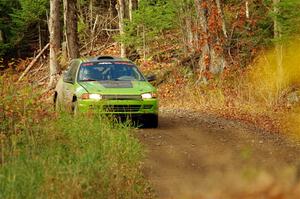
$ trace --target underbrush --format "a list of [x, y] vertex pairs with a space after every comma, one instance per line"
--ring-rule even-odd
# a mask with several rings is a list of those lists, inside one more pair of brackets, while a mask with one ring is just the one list
[[78, 116], [74, 117], [68, 114], [57, 115], [51, 112], [46, 102], [40, 101], [38, 91], [14, 85], [7, 79], [0, 79], [0, 161], [0, 198], [143, 198], [148, 197], [148, 186], [141, 173], [141, 161], [143, 157], [143, 150], [138, 141], [134, 138], [128, 125], [116, 122], [100, 116]]
[[[244, 69], [236, 68], [230, 68], [225, 70], [222, 75], [203, 81], [199, 81], [198, 77], [194, 75], [187, 68], [173, 70], [173, 75], [168, 82], [161, 86], [160, 91], [160, 95], [164, 97], [161, 104], [168, 104], [168, 106], [190, 108], [188, 109], [218, 114], [228, 118], [241, 120], [251, 123], [268, 131], [289, 133], [300, 136], [299, 126], [300, 120], [299, 101], [300, 103], [300, 74], [299, 70], [300, 64], [299, 57], [299, 39], [295, 39], [293, 43], [283, 44], [280, 56], [275, 49], [271, 49], [266, 52], [262, 52], [260, 56], [254, 61], [252, 65]], [[278, 61], [278, 56], [283, 58]]]

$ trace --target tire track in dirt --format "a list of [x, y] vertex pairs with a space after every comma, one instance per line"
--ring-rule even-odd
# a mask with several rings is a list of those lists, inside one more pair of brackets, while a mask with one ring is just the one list
[[229, 198], [245, 192], [253, 194], [273, 190], [275, 186], [277, 192], [281, 192], [288, 189], [295, 184], [297, 176], [297, 166], [300, 161], [299, 155], [300, 147], [296, 143], [292, 143], [280, 135], [264, 132], [236, 121], [231, 121], [213, 116], [184, 110], [170, 110], [164, 109], [160, 115], [160, 125], [158, 129], [140, 129], [138, 133], [139, 138], [145, 146], [147, 150], [147, 157], [144, 164], [144, 172], [152, 184], [157, 194], [158, 198], [208, 198], [222, 196], [218, 198]]

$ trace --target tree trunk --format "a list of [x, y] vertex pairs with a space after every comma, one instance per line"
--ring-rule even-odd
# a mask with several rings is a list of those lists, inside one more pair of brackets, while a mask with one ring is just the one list
[[38, 28], [39, 38], [38, 36], [39, 44], [39, 51], [43, 50], [42, 49], [42, 39], [41, 30], [41, 26], [39, 22], [38, 24]]
[[[113, 7], [112, 0], [109, 0], [109, 18], [110, 20], [113, 19], [114, 14], [113, 9]], [[112, 25], [113, 24], [109, 23], [109, 27], [107, 28], [112, 29]]]
[[197, 13], [197, 18], [199, 22], [200, 36], [201, 36], [200, 40], [202, 41], [201, 51], [201, 55], [199, 61], [200, 72], [206, 71], [210, 64], [210, 50], [208, 38], [207, 23], [207, 18], [205, 9], [202, 5], [203, 1], [201, 0], [195, 0], [196, 11]]
[[78, 41], [77, 22], [76, 2], [76, 0], [64, 0], [64, 14], [65, 34], [67, 46], [68, 56], [69, 59], [74, 59], [79, 57], [79, 46]]
[[177, 16], [180, 22], [181, 31], [182, 37], [182, 41], [184, 44], [184, 49], [185, 57], [189, 55], [192, 52], [196, 50], [196, 46], [194, 44], [198, 43], [197, 42], [194, 37], [193, 26], [193, 16], [192, 11], [193, 13], [194, 9], [192, 10], [189, 4], [185, 3], [179, 3], [177, 6], [179, 7], [178, 11]]
[[60, 27], [60, 0], [50, 0], [50, 16], [49, 23], [50, 43], [50, 76], [49, 87], [53, 87], [54, 85], [55, 76], [59, 73], [60, 69], [58, 61], [58, 56], [60, 49], [61, 40]]
[[185, 29], [184, 31], [186, 35], [187, 45], [188, 50], [189, 52], [193, 52], [195, 48], [194, 44], [193, 46], [194, 40], [192, 28], [192, 16], [186, 16], [185, 19]]
[[[123, 36], [124, 34], [124, 26], [125, 10], [125, 0], [118, 0], [117, 8], [118, 12], [119, 20], [119, 25], [120, 35]], [[126, 57], [126, 47], [124, 43], [122, 41], [121, 43], [121, 57]]]
[[129, 9], [128, 7], [129, 13], [129, 20], [132, 21], [133, 17], [132, 19], [133, 5], [133, 0], [129, 0], [129, 6], [128, 4]]
[[[212, 0], [194, 0], [195, 5], [197, 13], [197, 17], [199, 25], [199, 35], [200, 51], [201, 53], [199, 61], [200, 79], [203, 71], [208, 70], [213, 74], [217, 74], [221, 72], [224, 68], [226, 64], [226, 60], [224, 58], [222, 50], [220, 47], [222, 48], [221, 40], [219, 34], [219, 32], [223, 29], [223, 33], [225, 37], [224, 29], [222, 27], [214, 26], [216, 27], [208, 27], [209, 17], [211, 13], [215, 13], [215, 9], [218, 9], [220, 2], [217, 3]], [[217, 11], [219, 20], [222, 20], [222, 16], [220, 14], [218, 10]]]
[[248, 0], [245, 2], [245, 6], [246, 18], [249, 19], [250, 18], [249, 9], [249, 1]]
[[136, 0], [127, 0], [129, 1], [128, 4], [129, 10], [128, 8], [129, 16], [130, 21], [132, 21], [133, 17], [132, 14], [133, 16], [133, 11], [137, 9], [138, 5], [138, 1]]
[[94, 19], [93, 14], [93, 0], [90, 0], [89, 5], [89, 13], [90, 11], [89, 16], [89, 21], [90, 25], [89, 23], [90, 29], [91, 31], [93, 27], [93, 17]]
[[274, 38], [277, 39], [281, 37], [280, 28], [279, 24], [277, 20], [277, 15], [279, 14], [278, 3], [281, 1], [279, 0], [273, 0], [273, 2], [274, 12], [276, 16], [274, 18]]
[[[219, 17], [220, 15], [220, 19], [222, 24], [222, 30], [225, 38], [227, 38], [227, 34], [226, 25], [224, 17], [223, 10], [221, 5], [220, 0], [215, 0], [217, 6]], [[246, 5], [248, 5], [247, 2], [249, 1], [246, 1]], [[248, 14], [249, 16], [249, 11], [247, 12]]]
[[0, 31], [0, 43], [4, 42], [4, 37], [1, 29]]
[[[274, 23], [274, 39], [277, 40], [275, 46], [276, 59], [277, 69], [277, 88], [278, 92], [282, 89], [283, 85], [283, 63], [283, 46], [279, 40], [280, 40], [282, 36], [281, 29], [280, 25], [277, 19], [277, 15], [279, 14], [279, 10], [278, 5], [280, 2], [280, 0], [273, 0], [274, 14], [275, 12]], [[279, 98], [279, 93], [277, 93], [277, 94]]]

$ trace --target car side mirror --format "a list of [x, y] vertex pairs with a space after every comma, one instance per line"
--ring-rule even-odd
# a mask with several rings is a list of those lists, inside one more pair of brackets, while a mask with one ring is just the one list
[[156, 75], [150, 75], [146, 77], [147, 81], [152, 82], [156, 80], [156, 78], [157, 80]]
[[72, 77], [70, 77], [67, 73], [67, 71], [64, 71], [63, 74], [63, 80], [66, 84], [67, 83], [73, 84], [73, 80]]

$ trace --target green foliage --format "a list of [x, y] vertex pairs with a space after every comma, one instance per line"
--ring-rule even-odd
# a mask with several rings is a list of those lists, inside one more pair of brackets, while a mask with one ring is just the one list
[[[264, 0], [260, 3], [256, 3], [249, 1], [249, 12], [250, 16], [248, 20], [245, 16], [245, 1], [231, 0], [226, 0], [225, 3], [227, 5], [224, 10], [226, 22], [228, 28], [228, 32], [231, 34], [227, 44], [233, 53], [236, 53], [234, 60], [241, 66], [247, 66], [257, 55], [259, 49], [272, 46], [279, 38], [274, 39], [274, 21], [276, 20], [281, 30], [281, 39], [289, 39], [300, 30], [299, 22], [300, 18], [299, 8], [300, 0], [281, 0], [279, 4], [275, 5], [274, 4], [273, 0]], [[275, 6], [278, 7], [278, 14], [274, 13]]]
[[0, 0], [0, 28], [2, 36], [4, 40], [5, 41], [0, 41], [0, 56], [3, 56], [11, 47], [10, 43], [7, 41], [11, 36], [11, 30], [12, 20], [10, 15], [13, 13], [13, 8], [18, 8], [19, 4], [18, 0], [10, 0], [12, 1], [6, 0]]
[[165, 31], [174, 28], [174, 20], [176, 13], [176, 9], [172, 1], [167, 1], [159, 0], [154, 3], [154, 2], [146, 0], [139, 1], [139, 6], [137, 10], [133, 12], [133, 20], [131, 21], [127, 20], [125, 26], [125, 35], [121, 39], [125, 44], [139, 48], [148, 43], [159, 40], [164, 30]]
[[14, 0], [10, 1], [6, 0], [0, 0], [0, 29], [3, 33], [4, 37], [4, 42], [0, 43], [0, 55], [2, 56], [18, 45], [20, 45], [22, 42], [25, 43], [24, 38], [29, 38], [33, 35], [34, 36], [38, 35], [37, 32], [37, 28], [36, 24], [40, 24], [43, 27], [47, 27], [46, 16], [47, 11], [49, 8], [49, 0]]
[[89, 28], [87, 23], [86, 23], [84, 18], [82, 16], [78, 16], [78, 32], [79, 40], [81, 41], [85, 41], [86, 33], [88, 29]]
[[59, 117], [45, 109], [49, 109], [35, 98], [32, 98], [32, 94], [37, 92], [6, 83], [11, 81], [7, 79], [0, 79], [0, 151], [0, 198], [144, 198], [147, 186], [142, 176], [140, 168], [140, 162], [143, 157], [143, 151], [140, 144], [133, 136], [128, 125], [116, 122], [105, 117], [81, 115], [74, 117], [68, 114], [61, 114]]
[[275, 13], [275, 18], [279, 23], [279, 24], [281, 31], [282, 36], [288, 38], [295, 35], [300, 33], [300, 11], [299, 13], [300, 7], [300, 1], [298, 0], [282, 0], [277, 6], [279, 10], [278, 14], [276, 15]]
[[22, 39], [27, 31], [31, 26], [32, 24], [41, 23], [45, 23], [44, 19], [45, 20], [49, 2], [48, 0], [19, 0], [20, 5], [20, 9], [14, 9], [14, 13], [10, 16], [12, 16], [12, 21], [14, 25], [12, 28], [13, 38], [12, 36], [11, 42], [15, 44], [19, 43]]
[[3, 57], [6, 53], [7, 52], [12, 48], [11, 44], [2, 42], [0, 42], [0, 57]]
[[[273, 37], [273, 22], [272, 18], [268, 13], [271, 9], [271, 5], [267, 2], [261, 3], [249, 1], [248, 7], [249, 11], [249, 18], [246, 17], [245, 5], [245, 1], [235, 0], [227, 0], [223, 3], [225, 5], [223, 9], [226, 26], [228, 37], [225, 41], [225, 51], [229, 52], [230, 57], [229, 61], [242, 67], [247, 66], [253, 59], [256, 55], [257, 52], [261, 47], [270, 45]], [[229, 58], [229, 56], [225, 56]]]

